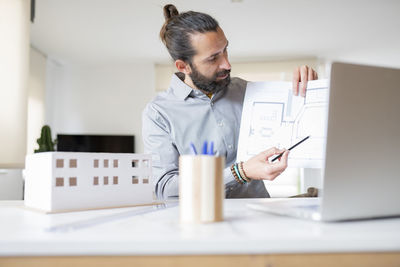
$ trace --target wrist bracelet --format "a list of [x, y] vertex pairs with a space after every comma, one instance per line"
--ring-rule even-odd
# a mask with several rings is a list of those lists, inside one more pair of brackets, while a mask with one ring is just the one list
[[248, 177], [244, 177], [242, 166], [241, 162], [239, 162], [238, 164], [237, 162], [237, 167], [240, 174], [241, 178], [247, 182], [248, 182], [248, 179], [245, 179]]
[[239, 170], [242, 178], [247, 182], [250, 182], [251, 180], [246, 174], [243, 167], [243, 161], [242, 161], [237, 165], [239, 166]]
[[247, 183], [247, 181], [241, 177], [241, 175], [239, 171], [238, 163], [235, 163], [234, 165], [234, 169], [236, 173], [236, 174], [241, 182], [243, 184]]
[[240, 181], [237, 176], [234, 170], [234, 166], [233, 168], [234, 164], [232, 164], [230, 169], [232, 174], [234, 177], [236, 181], [236, 182], [240, 183]]
[[235, 167], [236, 163], [234, 164], [232, 164], [230, 170], [231, 168], [231, 172], [234, 177], [237, 183], [238, 182], [239, 184], [243, 184], [246, 182], [242, 182], [244, 181], [240, 179], [235, 169]]
[[237, 175], [239, 179], [243, 184], [246, 183], [245, 181], [241, 176], [238, 169], [238, 165], [236, 162], [234, 165], [234, 169], [236, 173], [236, 175]]

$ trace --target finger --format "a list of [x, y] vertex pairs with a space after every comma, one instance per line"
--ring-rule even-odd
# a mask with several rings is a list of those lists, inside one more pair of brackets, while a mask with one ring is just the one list
[[283, 152], [283, 151], [275, 147], [273, 147], [271, 148], [266, 150], [262, 152], [261, 153], [264, 159], [265, 158], [267, 159], [272, 156]]
[[308, 67], [304, 65], [304, 66], [301, 67], [301, 74], [300, 72], [301, 79], [301, 86], [300, 93], [304, 98], [306, 89], [308, 78], [307, 80], [308, 74]]
[[317, 80], [318, 79], [318, 75], [316, 71], [314, 71], [314, 80]]
[[283, 172], [287, 167], [288, 158], [289, 152], [290, 151], [286, 150], [285, 151], [280, 159], [278, 163], [276, 163], [271, 166], [274, 173], [279, 172]]
[[281, 161], [282, 161], [286, 160], [287, 162], [287, 158], [286, 154], [290, 153], [289, 152], [288, 150], [284, 150], [279, 154], [281, 155], [278, 160]]
[[270, 158], [272, 160], [269, 162], [273, 162], [277, 160], [279, 161], [283, 155], [284, 151], [285, 150], [280, 150], [282, 151], [277, 151], [277, 153], [275, 153], [273, 157], [271, 156], [267, 157], [268, 161], [269, 161]]
[[300, 68], [298, 68], [300, 67], [296, 68], [293, 74], [293, 82], [292, 80], [293, 88], [293, 94], [297, 96], [298, 94], [298, 89], [300, 78]]
[[314, 70], [310, 67], [308, 70], [308, 81], [315, 79], [314, 78]]
[[287, 166], [289, 151], [290, 150], [286, 150], [280, 159], [281, 163], [282, 162]]

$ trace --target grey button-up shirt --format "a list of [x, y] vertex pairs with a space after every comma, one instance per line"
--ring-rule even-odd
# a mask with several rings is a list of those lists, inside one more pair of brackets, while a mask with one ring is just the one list
[[236, 161], [236, 155], [244, 96], [247, 82], [238, 78], [232, 78], [230, 85], [225, 89], [214, 94], [211, 99], [201, 91], [193, 89], [183, 82], [184, 74], [177, 73], [172, 76], [170, 86], [166, 91], [159, 94], [146, 106], [143, 112], [143, 137], [145, 153], [152, 153], [153, 177], [157, 198], [164, 199], [170, 197], [178, 196], [178, 163], [180, 154], [192, 154], [190, 145], [191, 141], [199, 150], [205, 140], [214, 142], [214, 149], [217, 154], [226, 158], [226, 167], [224, 171], [224, 178], [226, 197], [233, 198], [270, 197], [262, 181], [256, 180], [246, 184], [240, 184], [236, 182], [230, 170], [230, 166]]

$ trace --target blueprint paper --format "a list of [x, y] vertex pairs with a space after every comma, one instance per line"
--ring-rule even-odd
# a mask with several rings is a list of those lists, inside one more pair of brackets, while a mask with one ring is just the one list
[[310, 134], [310, 138], [292, 150], [289, 155], [288, 167], [322, 168], [324, 162], [328, 105], [328, 80], [308, 81], [306, 97], [294, 96], [292, 92], [292, 82], [248, 82], [244, 101], [239, 138], [237, 157], [237, 161], [245, 161], [263, 151], [271, 147], [288, 148]]

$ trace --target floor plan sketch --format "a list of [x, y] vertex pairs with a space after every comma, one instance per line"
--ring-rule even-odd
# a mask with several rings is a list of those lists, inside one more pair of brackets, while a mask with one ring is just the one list
[[298, 96], [292, 96], [292, 82], [248, 82], [242, 115], [237, 160], [246, 160], [262, 151], [271, 147], [287, 148], [309, 135], [311, 137], [305, 142], [291, 151], [289, 159], [289, 166], [294, 167], [301, 167], [318, 168], [322, 167], [326, 134], [326, 126], [328, 95], [328, 84], [327, 80], [317, 80], [308, 82], [307, 93], [305, 98]]

